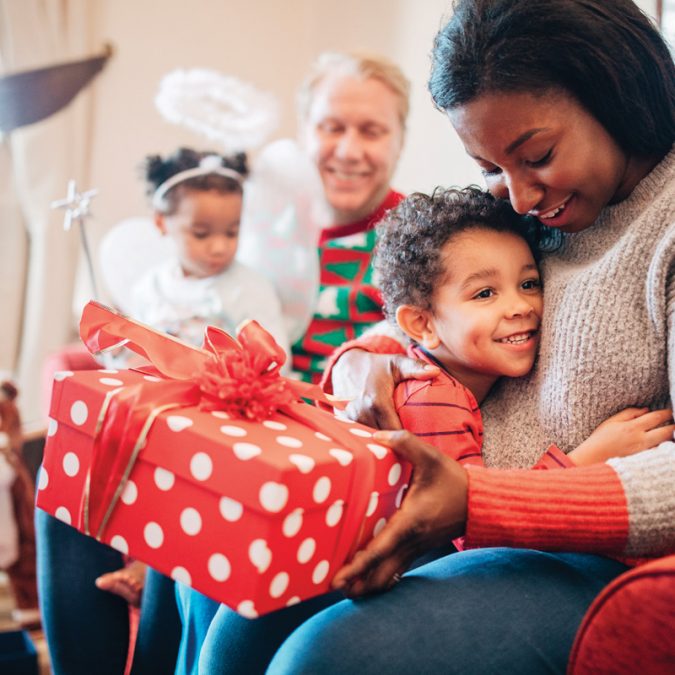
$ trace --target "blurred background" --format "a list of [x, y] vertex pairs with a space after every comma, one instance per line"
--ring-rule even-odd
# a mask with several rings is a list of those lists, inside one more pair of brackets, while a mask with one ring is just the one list
[[[0, 134], [0, 314], [0, 369], [17, 381], [25, 427], [40, 430], [45, 424], [40, 371], [46, 354], [76, 339], [76, 312], [73, 299], [88, 292], [77, 231], [63, 232], [63, 213], [50, 210], [50, 201], [64, 197], [68, 180], [74, 177], [81, 189], [97, 188], [88, 229], [94, 252], [106, 230], [124, 218], [150, 214], [138, 168], [144, 154], [169, 152], [182, 144], [206, 150], [209, 144], [200, 137], [161, 118], [153, 103], [161, 76], [177, 68], [209, 68], [235, 76], [273, 94], [281, 104], [281, 121], [273, 139], [296, 135], [295, 93], [316, 54], [326, 50], [363, 50], [383, 54], [398, 63], [412, 82], [412, 106], [406, 144], [393, 185], [399, 191], [430, 190], [437, 185], [482, 183], [479, 171], [466, 155], [444, 116], [433, 108], [426, 87], [432, 38], [452, 9], [449, 0], [194, 0], [162, 0], [0, 0], [0, 74], [6, 75], [100, 55], [108, 43], [114, 51], [101, 72], [66, 108], [42, 121]], [[654, 19], [671, 0], [638, 0], [638, 4]]]

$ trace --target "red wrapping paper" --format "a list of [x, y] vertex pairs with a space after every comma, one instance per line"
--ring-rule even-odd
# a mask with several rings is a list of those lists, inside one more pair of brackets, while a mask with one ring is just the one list
[[[132, 333], [134, 350], [151, 358], [156, 374], [133, 371], [87, 371], [57, 374], [54, 385], [47, 442], [37, 492], [37, 505], [60, 519], [252, 618], [328, 591], [332, 577], [353, 552], [365, 544], [400, 504], [409, 476], [409, 467], [371, 439], [372, 430], [298, 401], [298, 395], [318, 392], [292, 389], [301, 383], [290, 383], [291, 395], [281, 394], [278, 411], [259, 421], [237, 418], [231, 412], [215, 409], [213, 379], [202, 392], [196, 384], [202, 364], [232, 361], [236, 351], [253, 350], [257, 366], [266, 374], [278, 356], [257, 327], [239, 342], [211, 332], [211, 350], [197, 350], [93, 305], [82, 335], [93, 351], [113, 345]], [[280, 386], [276, 375], [266, 381], [272, 388]], [[156, 352], [169, 339], [168, 355]]]

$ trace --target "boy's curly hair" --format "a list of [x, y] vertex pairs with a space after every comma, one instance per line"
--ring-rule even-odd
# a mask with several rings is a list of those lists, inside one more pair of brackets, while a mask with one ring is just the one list
[[387, 214], [377, 227], [378, 239], [375, 265], [384, 302], [384, 311], [389, 320], [394, 321], [397, 308], [404, 303], [431, 311], [435, 291], [445, 272], [442, 252], [445, 245], [451, 238], [461, 232], [475, 228], [514, 233], [524, 238], [538, 261], [542, 230], [535, 219], [517, 214], [507, 201], [497, 199], [473, 185], [462, 189], [451, 189], [436, 188], [432, 194], [413, 193]]

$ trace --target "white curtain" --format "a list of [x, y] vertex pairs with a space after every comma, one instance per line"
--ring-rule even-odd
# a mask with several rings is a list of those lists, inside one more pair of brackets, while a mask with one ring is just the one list
[[[63, 110], [43, 121], [13, 131], [0, 140], [0, 362], [0, 370], [12, 374], [20, 390], [19, 401], [25, 424], [35, 427], [43, 424], [41, 368], [46, 355], [76, 338], [72, 309], [72, 297], [79, 252], [78, 229], [63, 232], [63, 213], [50, 210], [51, 201], [64, 197], [68, 180], [74, 177], [81, 187], [87, 187], [88, 152], [91, 120], [91, 93], [91, 88]], [[93, 3], [88, 0], [0, 0], [0, 67], [4, 74], [48, 66], [81, 58], [92, 53]]]

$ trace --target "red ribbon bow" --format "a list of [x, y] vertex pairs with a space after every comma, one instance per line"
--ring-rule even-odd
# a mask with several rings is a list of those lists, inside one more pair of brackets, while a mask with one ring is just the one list
[[197, 348], [121, 315], [92, 300], [84, 308], [80, 324], [80, 336], [92, 354], [99, 354], [123, 345], [149, 360], [152, 366], [137, 370], [163, 376], [158, 382], [145, 381], [110, 392], [103, 406], [92, 452], [92, 461], [80, 508], [80, 528], [100, 540], [152, 425], [158, 415], [171, 408], [200, 405], [205, 410], [223, 410], [234, 416], [259, 421], [278, 410], [312, 428], [327, 434], [351, 451], [354, 456], [351, 485], [343, 517], [343, 532], [333, 557], [334, 573], [355, 549], [367, 507], [374, 474], [374, 457], [338, 420], [299, 400], [304, 397], [333, 407], [337, 402], [315, 385], [282, 377], [279, 372], [285, 360], [285, 354], [270, 334], [253, 320], [240, 327], [237, 340], [213, 325], [206, 328], [203, 348]]

